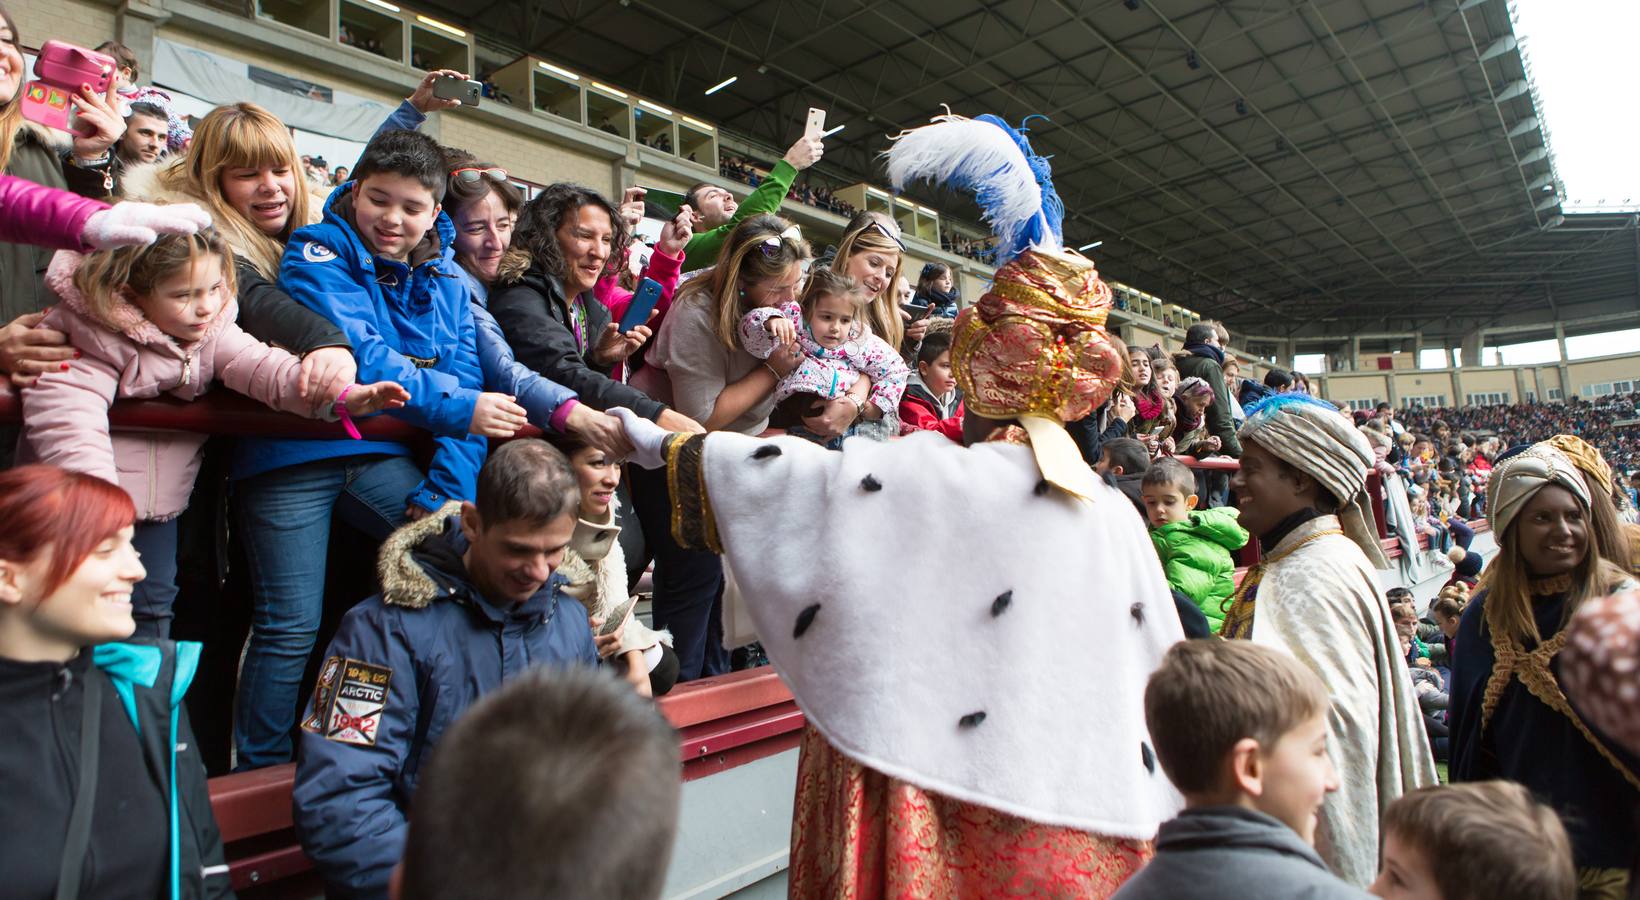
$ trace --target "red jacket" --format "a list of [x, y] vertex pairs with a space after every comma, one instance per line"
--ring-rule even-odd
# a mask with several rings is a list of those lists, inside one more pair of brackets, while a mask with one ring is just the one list
[[901, 435], [923, 430], [937, 431], [960, 445], [963, 439], [962, 434], [963, 404], [959, 396], [953, 414], [946, 418], [940, 418], [938, 406], [932, 396], [920, 382], [914, 380], [905, 390], [898, 409], [901, 420]]

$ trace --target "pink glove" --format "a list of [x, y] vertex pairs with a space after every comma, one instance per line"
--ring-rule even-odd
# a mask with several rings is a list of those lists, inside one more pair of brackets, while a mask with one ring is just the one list
[[92, 215], [87, 221], [80, 237], [85, 244], [97, 250], [123, 246], [136, 246], [151, 243], [161, 234], [193, 234], [213, 223], [210, 216], [203, 208], [191, 203], [163, 205], [135, 202], [122, 202]]

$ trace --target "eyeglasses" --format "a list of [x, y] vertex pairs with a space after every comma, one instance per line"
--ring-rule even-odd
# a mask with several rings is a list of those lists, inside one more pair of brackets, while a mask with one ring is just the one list
[[883, 225], [879, 222], [870, 220], [861, 232], [874, 230], [890, 240], [899, 248], [902, 253], [906, 251], [906, 247], [900, 238], [891, 232]]
[[793, 224], [779, 235], [766, 238], [760, 241], [759, 249], [766, 257], [773, 257], [781, 253], [782, 245], [788, 241], [797, 246], [802, 238], [799, 226]]
[[477, 183], [485, 177], [497, 183], [505, 183], [509, 181], [509, 176], [506, 170], [498, 167], [486, 168], [474, 168], [470, 167], [453, 170], [449, 175], [454, 179], [470, 186]]

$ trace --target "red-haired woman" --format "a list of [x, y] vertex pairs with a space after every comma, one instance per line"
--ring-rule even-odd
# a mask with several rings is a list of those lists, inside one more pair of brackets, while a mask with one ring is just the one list
[[130, 593], [146, 573], [131, 542], [135, 510], [129, 495], [111, 483], [51, 466], [33, 465], [0, 471], [0, 627], [0, 789], [0, 829], [8, 843], [0, 859], [0, 881], [10, 897], [210, 897], [231, 896], [220, 836], [209, 805], [205, 774], [181, 700], [198, 662], [199, 644], [152, 640], [125, 641], [134, 631]]

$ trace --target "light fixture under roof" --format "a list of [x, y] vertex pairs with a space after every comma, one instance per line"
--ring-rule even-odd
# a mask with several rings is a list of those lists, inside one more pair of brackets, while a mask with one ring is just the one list
[[835, 134], [846, 128], [846, 124], [840, 124], [824, 132], [820, 136], [822, 139]]
[[467, 38], [467, 33], [460, 29], [418, 13], [416, 17], [417, 21], [430, 27], [440, 30], [457, 37], [463, 38]]
[[681, 117], [682, 121], [687, 124], [706, 131], [711, 132], [715, 131], [715, 127], [709, 124], [686, 115]]
[[590, 82], [592, 87], [622, 99], [627, 99], [630, 95], [620, 90], [597, 81]]
[[706, 95], [711, 95], [730, 86], [738, 80], [738, 75], [734, 75], [726, 79], [707, 89], [704, 93]]
[[1103, 241], [1099, 240], [1081, 246], [1077, 248], [1078, 252], [1084, 252], [1088, 250], [1096, 248], [1102, 245]]
[[395, 13], [401, 12], [400, 7], [382, 0], [366, 0], [371, 4]]
[[642, 106], [661, 114], [669, 116], [673, 115], [673, 111], [667, 108], [641, 98], [638, 102], [640, 106]]
[[579, 81], [581, 76], [571, 71], [547, 62], [537, 60], [538, 67], [567, 79], [575, 81]]

